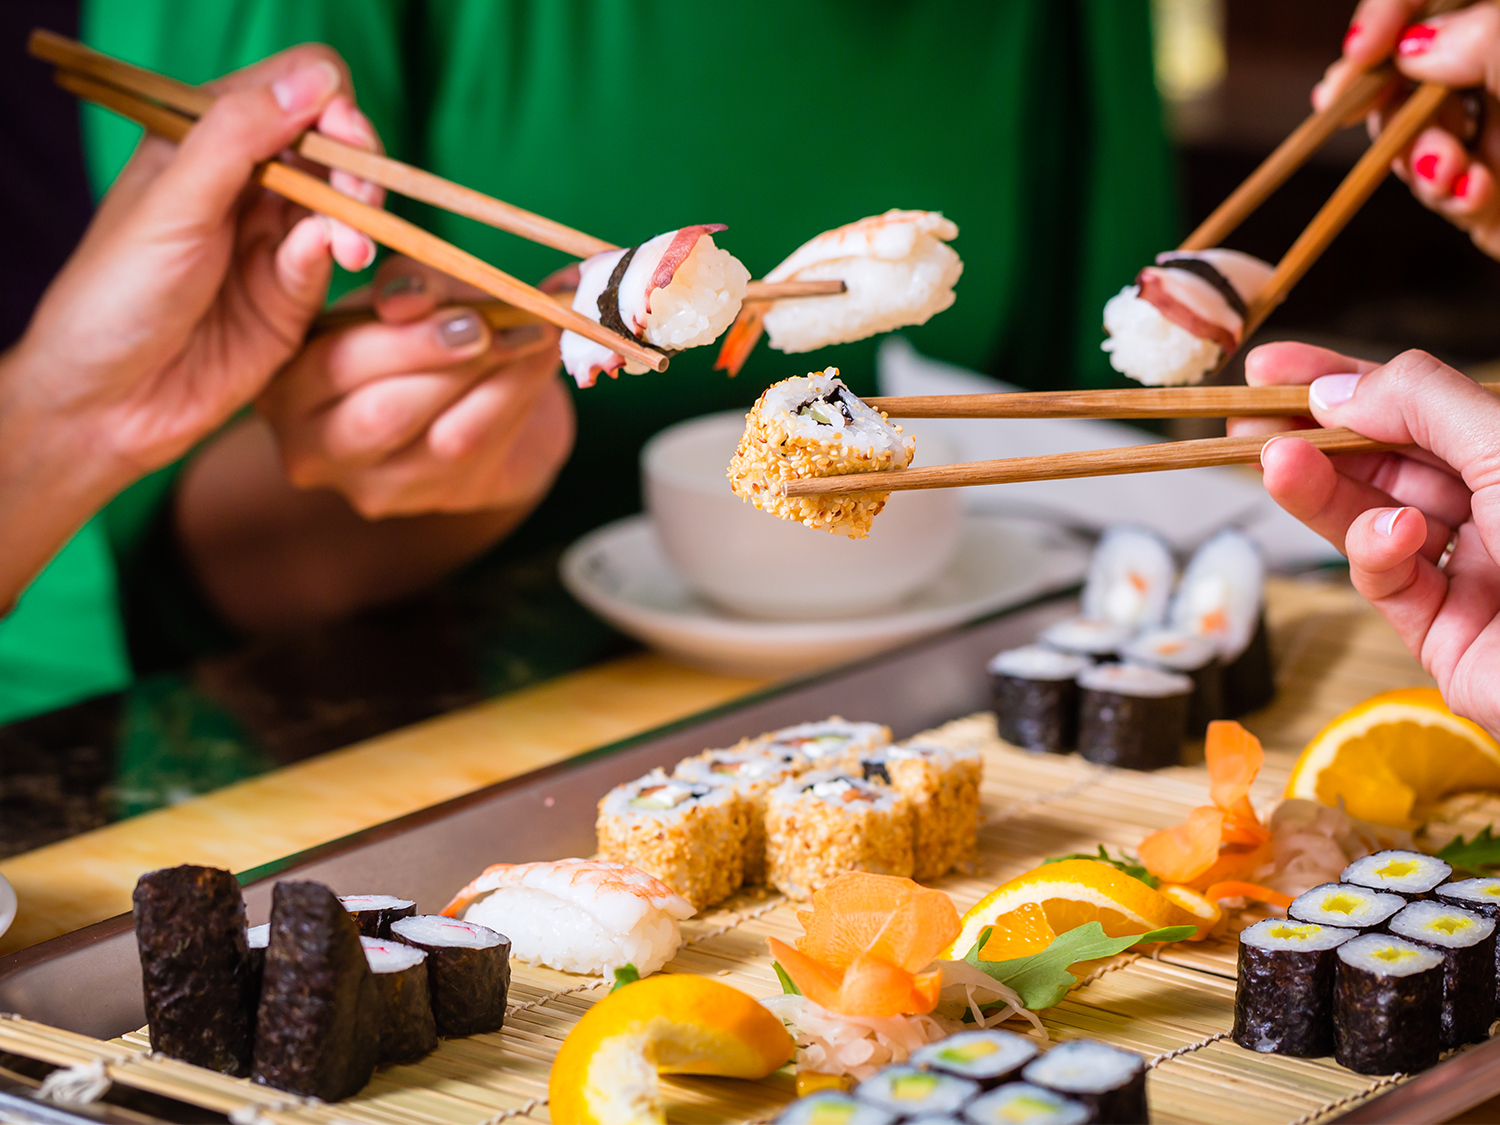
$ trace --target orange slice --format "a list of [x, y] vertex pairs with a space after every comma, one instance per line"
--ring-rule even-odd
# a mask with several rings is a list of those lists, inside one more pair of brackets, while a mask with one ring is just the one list
[[1353, 817], [1396, 828], [1412, 829], [1429, 817], [1432, 806], [1452, 794], [1480, 790], [1500, 790], [1500, 743], [1477, 725], [1450, 712], [1435, 688], [1412, 688], [1380, 693], [1334, 719], [1305, 747], [1289, 779], [1286, 796], [1315, 800], [1331, 806], [1341, 802]]
[[1177, 884], [1162, 884], [1158, 889], [1160, 894], [1191, 918], [1192, 924], [1199, 926], [1198, 933], [1188, 940], [1201, 941], [1212, 935], [1223, 921], [1224, 913], [1218, 903], [1197, 890]]
[[1057, 936], [1048, 921], [1045, 912], [1038, 903], [1026, 903], [1017, 909], [994, 919], [994, 928], [979, 954], [981, 959], [991, 961], [1003, 961], [1031, 955], [1043, 951]]

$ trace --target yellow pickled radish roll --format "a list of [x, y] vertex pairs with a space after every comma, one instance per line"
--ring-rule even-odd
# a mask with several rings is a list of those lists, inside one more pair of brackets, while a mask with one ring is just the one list
[[553, 1064], [548, 1090], [551, 1120], [571, 1125], [657, 1123], [665, 1121], [659, 1094], [658, 1074], [693, 1074], [761, 1080], [792, 1058], [796, 1045], [780, 1020], [746, 993], [712, 979], [685, 973], [653, 976], [614, 991], [589, 1010], [568, 1035]]

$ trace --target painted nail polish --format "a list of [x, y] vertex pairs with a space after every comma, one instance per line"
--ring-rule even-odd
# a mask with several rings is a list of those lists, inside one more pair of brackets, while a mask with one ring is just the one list
[[482, 329], [480, 319], [476, 314], [468, 312], [459, 312], [440, 323], [438, 327], [439, 336], [443, 346], [448, 349], [458, 349], [466, 347], [479, 339]]
[[1397, 44], [1397, 53], [1404, 57], [1412, 57], [1426, 53], [1433, 45], [1438, 29], [1431, 25], [1418, 23], [1410, 26], [1404, 30]]
[[1413, 169], [1418, 176], [1429, 181], [1435, 178], [1439, 162], [1439, 156], [1435, 153], [1427, 153], [1417, 158], [1413, 163]]
[[1451, 194], [1457, 198], [1463, 198], [1467, 195], [1470, 185], [1470, 177], [1468, 172], [1463, 172], [1454, 180], [1451, 190]]
[[1361, 24], [1355, 23], [1349, 27], [1343, 40], [1343, 49], [1346, 54], [1351, 43], [1359, 34], [1361, 30]]
[[1313, 381], [1309, 388], [1309, 396], [1313, 404], [1321, 409], [1332, 409], [1347, 403], [1354, 395], [1357, 385], [1362, 376], [1358, 374], [1333, 374], [1323, 376]]
[[1374, 529], [1383, 536], [1391, 536], [1396, 522], [1406, 508], [1398, 508], [1385, 511], [1378, 516], [1374, 522]]

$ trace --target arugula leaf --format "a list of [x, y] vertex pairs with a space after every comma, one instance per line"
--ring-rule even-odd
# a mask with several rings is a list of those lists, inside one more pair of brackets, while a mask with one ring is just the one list
[[1056, 938], [1045, 950], [1029, 956], [1001, 961], [982, 960], [979, 955], [993, 927], [985, 927], [964, 960], [1015, 991], [1028, 1009], [1039, 1010], [1057, 1004], [1078, 981], [1067, 969], [1075, 963], [1113, 956], [1137, 944], [1181, 941], [1197, 932], [1194, 926], [1168, 927], [1143, 934], [1112, 938], [1106, 936], [1099, 922], [1094, 921], [1067, 931]]
[[784, 994], [795, 995], [802, 995], [801, 991], [779, 963], [773, 960], [773, 967], [781, 984]]
[[1107, 864], [1155, 889], [1159, 886], [1160, 880], [1137, 861], [1122, 851], [1118, 859], [1110, 856], [1102, 844], [1098, 846], [1097, 854], [1077, 853], [1050, 858], [1043, 861], [1043, 865], [1076, 859], [1086, 859]]
[[635, 983], [641, 979], [638, 970], [633, 964], [628, 963], [624, 966], [614, 970], [614, 983], [610, 989], [611, 993], [631, 983]]
[[1500, 866], [1500, 838], [1493, 836], [1490, 826], [1485, 826], [1470, 840], [1466, 840], [1460, 835], [1436, 853], [1436, 857], [1449, 863], [1457, 870], [1476, 875], [1492, 874], [1494, 869]]

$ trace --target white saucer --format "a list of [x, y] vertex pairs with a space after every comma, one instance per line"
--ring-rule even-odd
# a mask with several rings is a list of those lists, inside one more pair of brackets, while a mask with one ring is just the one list
[[885, 614], [844, 620], [768, 621], [740, 617], [698, 596], [668, 564], [648, 516], [636, 515], [609, 524], [581, 538], [565, 552], [560, 566], [563, 583], [576, 598], [620, 630], [686, 663], [734, 674], [788, 676], [844, 662], [931, 634], [1080, 581], [1087, 570], [1089, 551], [1043, 523], [985, 515], [966, 515], [956, 560], [936, 582]]
[[13, 889], [4, 877], [0, 875], [0, 935], [4, 934], [13, 922], [17, 912], [17, 899]]

